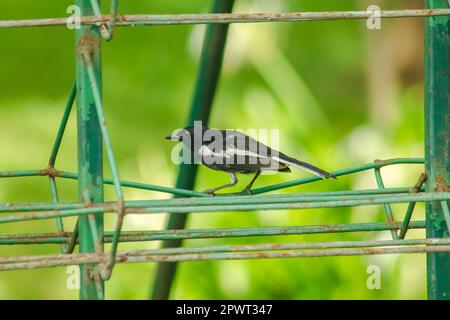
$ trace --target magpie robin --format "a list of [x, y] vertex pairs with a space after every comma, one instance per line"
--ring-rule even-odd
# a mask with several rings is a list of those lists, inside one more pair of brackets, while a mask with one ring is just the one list
[[251, 194], [250, 189], [263, 170], [264, 171], [291, 172], [289, 166], [293, 166], [307, 171], [324, 179], [330, 178], [335, 179], [337, 178], [332, 174], [305, 162], [295, 159], [269, 147], [245, 134], [234, 130], [218, 130], [196, 125], [181, 129], [166, 137], [169, 140], [182, 142], [193, 154], [195, 163], [201, 163], [212, 169], [227, 172], [232, 182], [228, 184], [203, 191], [213, 196], [216, 191], [236, 185], [238, 181], [236, 173], [254, 173], [254, 177], [243, 191]]

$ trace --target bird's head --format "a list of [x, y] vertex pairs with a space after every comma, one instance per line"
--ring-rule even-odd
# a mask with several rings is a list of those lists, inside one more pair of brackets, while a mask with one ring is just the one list
[[182, 142], [188, 145], [190, 145], [192, 141], [196, 139], [197, 138], [201, 139], [204, 133], [208, 128], [204, 126], [190, 126], [185, 128], [176, 130], [170, 135], [164, 138], [168, 140]]
[[168, 135], [165, 139], [173, 141], [177, 141], [182, 142], [188, 139], [190, 139], [191, 135], [189, 131], [185, 128], [184, 129], [180, 129], [175, 131], [170, 135]]

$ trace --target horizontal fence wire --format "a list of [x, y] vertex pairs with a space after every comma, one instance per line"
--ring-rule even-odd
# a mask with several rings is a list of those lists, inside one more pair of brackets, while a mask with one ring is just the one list
[[[233, 204], [248, 203], [276, 203], [281, 200], [285, 202], [307, 201], [340, 200], [349, 200], [362, 198], [362, 196], [377, 195], [406, 194], [410, 194], [415, 193], [415, 188], [402, 187], [401, 188], [371, 189], [325, 192], [315, 192], [291, 194], [278, 194], [259, 196], [231, 196], [200, 198], [193, 198], [157, 200], [137, 200], [125, 202], [127, 207], [148, 206], [165, 206], [190, 205]], [[82, 203], [72, 202], [61, 202], [57, 203], [39, 202], [30, 202], [26, 203], [0, 203], [0, 212], [18, 212], [41, 211], [57, 210], [78, 209], [83, 209], [86, 205]], [[101, 204], [92, 204], [88, 207], [110, 207], [115, 205], [115, 202], [108, 202]]]
[[[180, 203], [171, 203], [171, 200], [161, 200], [161, 204], [156, 200], [126, 201], [124, 212], [127, 214], [152, 214], [165, 213], [176, 214], [188, 212], [207, 213], [230, 211], [279, 210], [346, 207], [355, 206], [366, 206], [395, 203], [450, 201], [450, 192], [443, 192], [441, 193], [397, 194], [391, 195], [349, 196], [346, 200], [339, 196], [334, 199], [330, 198], [324, 201], [318, 197], [314, 199], [304, 200], [294, 194], [288, 196], [274, 197], [270, 202], [262, 201], [258, 203], [254, 200], [266, 200], [264, 199], [244, 199], [240, 196], [236, 199], [223, 199], [228, 201], [237, 200], [230, 204], [210, 204], [200, 203], [187, 205]], [[16, 222], [34, 220], [40, 220], [61, 217], [82, 216], [97, 213], [108, 213], [115, 212], [117, 207], [115, 203], [109, 204], [92, 204], [85, 208], [41, 211], [33, 212], [18, 213], [0, 216], [0, 223]], [[60, 205], [55, 203], [56, 207]]]
[[[316, 225], [269, 227], [245, 228], [198, 229], [157, 230], [135, 231], [121, 231], [120, 242], [158, 241], [163, 240], [205, 239], [220, 238], [255, 237], [262, 236], [278, 236], [318, 234], [361, 232], [369, 232], [398, 230], [402, 227], [400, 222], [388, 223], [375, 222], [371, 223], [336, 224], [332, 225]], [[0, 245], [41, 244], [53, 244], [70, 243], [74, 233], [66, 232], [62, 234], [58, 233], [13, 234], [5, 235], [0, 235]], [[411, 229], [425, 229], [425, 221], [411, 221], [408, 228]], [[112, 241], [113, 232], [107, 231], [104, 234], [104, 242], [107, 243]]]
[[[353, 241], [277, 244], [264, 244], [208, 247], [194, 248], [174, 248], [150, 250], [130, 251], [117, 252], [116, 263], [198, 261], [216, 260], [293, 258], [341, 256], [377, 255], [382, 254], [416, 253], [439, 252], [450, 252], [449, 239], [419, 239], [417, 240], [395, 240], [373, 241]], [[93, 263], [98, 264], [107, 263], [110, 258], [109, 254], [103, 253], [83, 254], [66, 254], [34, 256], [4, 257], [0, 258], [0, 270], [33, 269], [72, 265], [89, 264]], [[309, 249], [297, 249], [299, 248], [311, 248]]]
[[[412, 10], [382, 10], [379, 12], [369, 11], [341, 11], [319, 12], [298, 12], [276, 13], [209, 13], [187, 14], [149, 14], [127, 15], [115, 15], [114, 26], [144, 26], [167, 25], [206, 24], [220, 23], [224, 24], [235, 23], [285, 22], [317, 21], [332, 20], [347, 20], [377, 18], [404, 18], [440, 16], [450, 16], [450, 9], [414, 9]], [[63, 17], [61, 18], [33, 19], [23, 20], [0, 20], [0, 28], [38, 27], [47, 26], [66, 26], [68, 18]], [[111, 15], [86, 16], [80, 17], [80, 25], [104, 25], [111, 22]]]

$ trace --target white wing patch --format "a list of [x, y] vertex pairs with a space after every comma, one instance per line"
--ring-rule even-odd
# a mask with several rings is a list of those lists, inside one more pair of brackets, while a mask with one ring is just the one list
[[263, 158], [267, 159], [271, 157], [261, 155], [260, 154], [247, 150], [242, 150], [231, 146], [227, 146], [226, 150], [224, 153], [223, 151], [217, 152], [210, 149], [207, 145], [204, 145], [199, 148], [198, 153], [203, 156], [208, 157], [221, 157], [230, 158], [236, 155], [239, 156], [247, 156], [259, 158]]
[[247, 150], [238, 149], [234, 147], [230, 146], [227, 146], [226, 151], [225, 153], [230, 156], [235, 156], [233, 155], [242, 156], [247, 156], [259, 158], [263, 158], [267, 159], [270, 157], [262, 155], [261, 155], [257, 153]]
[[223, 152], [215, 152], [209, 148], [208, 147], [207, 145], [203, 145], [199, 148], [198, 153], [204, 157], [222, 157], [229, 158], [232, 157]]

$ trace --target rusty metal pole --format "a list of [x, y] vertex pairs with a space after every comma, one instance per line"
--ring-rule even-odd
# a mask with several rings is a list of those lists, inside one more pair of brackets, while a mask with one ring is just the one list
[[[83, 53], [89, 54], [94, 68], [97, 84], [101, 88], [101, 38], [98, 26], [81, 26], [76, 32], [76, 69], [78, 149], [79, 195], [80, 201], [95, 203], [103, 202], [103, 164], [102, 137], [86, 65]], [[95, 276], [94, 265], [80, 265], [80, 299], [103, 299], [104, 284], [102, 280]], [[89, 216], [79, 216], [78, 224], [80, 252], [91, 253], [96, 251], [89, 221]], [[103, 214], [95, 214], [96, 237], [101, 242], [100, 246], [103, 247]], [[82, 17], [93, 15], [90, 0], [77, 0], [76, 4], [81, 10]]]
[[[425, 22], [425, 65], [426, 69], [425, 90], [425, 161], [428, 178], [426, 185], [426, 192], [448, 192], [450, 188], [450, 165], [449, 142], [450, 138], [449, 129], [450, 106], [449, 102], [450, 66], [449, 17], [428, 17]], [[428, 299], [450, 299], [450, 253], [427, 253], [427, 265]], [[446, 203], [433, 202], [427, 204], [426, 209], [427, 238], [446, 238], [450, 236], [446, 223], [442, 205], [449, 205]], [[449, 4], [447, 0], [426, 0], [426, 8], [448, 8]]]
[[[228, 24], [213, 24], [207, 26], [202, 52], [200, 67], [197, 79], [195, 91], [190, 114], [188, 121], [188, 125], [193, 125], [195, 121], [202, 121], [206, 126], [215, 94], [221, 69], [228, 28]], [[157, 268], [154, 286], [151, 293], [152, 299], [161, 300], [168, 299], [176, 270], [176, 263], [160, 263]], [[197, 165], [193, 165], [181, 164], [178, 176], [176, 187], [184, 189], [193, 189], [197, 170]], [[214, 13], [227, 13], [232, 11], [234, 0], [214, 0], [212, 11]], [[167, 225], [167, 229], [183, 229], [186, 223], [188, 213], [181, 215], [171, 215]], [[169, 240], [162, 243], [162, 247], [177, 247], [181, 246], [181, 240]]]

